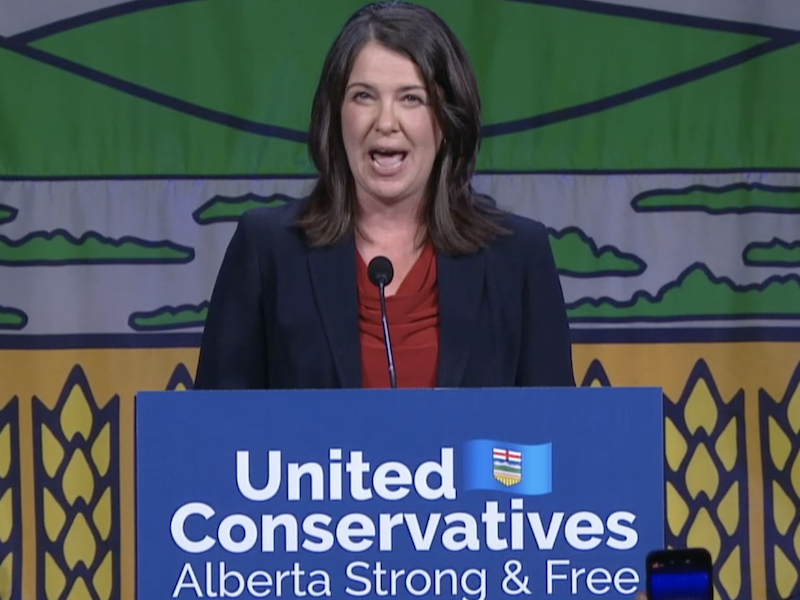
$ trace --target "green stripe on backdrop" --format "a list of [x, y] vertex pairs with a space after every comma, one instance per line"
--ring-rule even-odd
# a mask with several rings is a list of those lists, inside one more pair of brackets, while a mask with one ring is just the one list
[[[71, 31], [37, 43], [36, 47], [137, 84], [239, 117], [301, 130], [307, 129], [311, 101], [324, 55], [343, 21], [360, 2], [321, 3], [317, 0], [294, 0], [287, 2], [252, 0], [217, 0], [209, 2], [191, 2], [129, 15]], [[505, 122], [596, 100], [722, 58], [760, 42], [761, 38], [648, 22], [531, 4], [458, 0], [457, 7], [453, 1], [428, 2], [458, 31], [473, 57], [485, 99], [485, 123]]]
[[92, 176], [186, 174], [206, 175], [268, 171], [283, 173], [311, 172], [304, 145], [245, 133], [145, 101], [0, 48], [0, 176]]
[[[151, 9], [80, 27], [33, 43], [35, 48], [116, 78], [119, 90], [19, 57], [0, 55], [0, 68], [10, 83], [0, 90], [0, 120], [13, 124], [14, 144], [0, 140], [0, 175], [95, 176], [168, 174], [213, 175], [258, 173], [295, 175], [311, 173], [303, 144], [256, 134], [211, 123], [178, 102], [247, 120], [256, 128], [264, 123], [301, 132], [307, 128], [309, 106], [324, 53], [344, 20], [362, 1], [280, 0], [207, 0]], [[438, 11], [464, 39], [475, 62], [484, 98], [487, 126], [557, 111], [612, 96], [735, 54], [764, 42], [758, 37], [518, 2], [473, 0], [423, 2]], [[794, 107], [800, 79], [787, 77], [791, 60], [776, 55], [625, 105], [525, 132], [487, 138], [479, 167], [492, 170], [637, 169], [796, 167], [798, 147], [784, 123], [799, 119]], [[126, 84], [139, 85], [144, 97], [131, 96]], [[148, 91], [162, 95], [148, 100]]]
[[536, 130], [485, 140], [479, 168], [487, 170], [528, 170], [597, 169], [606, 170], [669, 169], [797, 169], [800, 164], [800, 76], [794, 76], [800, 64], [800, 46], [792, 46], [698, 81], [585, 118], [560, 123]]

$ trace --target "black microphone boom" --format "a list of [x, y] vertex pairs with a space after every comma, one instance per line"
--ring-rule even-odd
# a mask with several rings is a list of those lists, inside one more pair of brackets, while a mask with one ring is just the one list
[[385, 297], [385, 287], [390, 284], [393, 278], [393, 267], [391, 261], [387, 258], [383, 256], [377, 256], [371, 260], [368, 266], [368, 275], [371, 282], [379, 288], [379, 292], [381, 309], [381, 317], [387, 356], [389, 374], [391, 387], [395, 388], [397, 387], [395, 367], [392, 348], [389, 331]]

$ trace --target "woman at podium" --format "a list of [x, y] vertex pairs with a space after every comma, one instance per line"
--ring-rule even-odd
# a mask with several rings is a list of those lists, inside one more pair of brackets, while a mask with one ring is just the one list
[[211, 297], [196, 375], [195, 389], [307, 389], [312, 388], [574, 386], [571, 347], [563, 295], [545, 227], [541, 223], [500, 210], [491, 199], [476, 193], [471, 186], [479, 150], [481, 102], [475, 75], [464, 47], [444, 22], [430, 10], [413, 4], [390, 2], [367, 5], [355, 13], [343, 27], [327, 55], [313, 102], [309, 135], [309, 153], [320, 175], [308, 197], [280, 208], [255, 209], [242, 216], [226, 252]]

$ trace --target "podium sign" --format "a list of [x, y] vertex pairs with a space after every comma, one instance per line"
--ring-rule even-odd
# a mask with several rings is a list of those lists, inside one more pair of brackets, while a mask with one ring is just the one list
[[227, 392], [142, 392], [136, 401], [137, 489], [137, 597], [142, 598], [451, 598], [481, 600], [509, 597], [590, 598], [630, 598], [643, 587], [646, 552], [663, 546], [664, 507], [662, 395], [660, 389], [486, 389]]

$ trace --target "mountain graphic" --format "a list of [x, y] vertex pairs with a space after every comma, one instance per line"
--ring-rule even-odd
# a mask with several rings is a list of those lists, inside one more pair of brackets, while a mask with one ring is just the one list
[[770, 242], [754, 242], [747, 245], [742, 253], [743, 261], [747, 266], [774, 267], [795, 268], [800, 267], [800, 241], [791, 242], [786, 242], [777, 238], [773, 238]]
[[754, 183], [738, 183], [730, 185], [717, 187], [694, 185], [679, 189], [662, 189], [650, 190], [635, 196], [631, 203], [635, 212], [679, 212], [683, 211], [702, 212], [714, 215], [733, 214], [764, 213], [800, 214], [800, 188], [776, 186]]
[[800, 315], [800, 276], [792, 275], [770, 277], [761, 284], [747, 285], [737, 285], [728, 278], [716, 277], [703, 263], [695, 263], [682, 272], [676, 280], [664, 286], [654, 295], [641, 291], [635, 293], [629, 300], [620, 302], [609, 298], [592, 299], [584, 298], [568, 305], [569, 318], [572, 323], [645, 322], [695, 320], [780, 319], [797, 319]]
[[8, 206], [0, 204], [0, 225], [13, 221], [16, 217], [18, 212], [15, 208]]
[[242, 196], [231, 197], [216, 195], [197, 209], [192, 215], [196, 223], [203, 225], [222, 222], [237, 222], [243, 213], [258, 207], [279, 207], [296, 199], [282, 194], [274, 194], [266, 197], [253, 193], [249, 193]]
[[0, 330], [20, 330], [24, 328], [28, 321], [28, 317], [23, 311], [13, 308], [0, 306]]
[[168, 241], [153, 242], [130, 236], [113, 239], [92, 231], [83, 234], [79, 238], [62, 229], [49, 232], [40, 231], [31, 233], [16, 241], [0, 235], [0, 265], [11, 266], [35, 266], [107, 264], [155, 264], [188, 263], [194, 259], [194, 250]]
[[150, 311], [136, 312], [130, 315], [128, 322], [130, 328], [140, 332], [153, 331], [170, 331], [200, 327], [204, 325], [207, 314], [209, 303], [205, 301], [197, 305], [166, 306]]
[[551, 245], [559, 273], [566, 276], [582, 278], [613, 276], [635, 276], [641, 274], [646, 268], [646, 264], [643, 260], [632, 254], [623, 252], [612, 246], [608, 245], [598, 248], [595, 242], [580, 229], [576, 227], [569, 227], [559, 231], [548, 229]]

